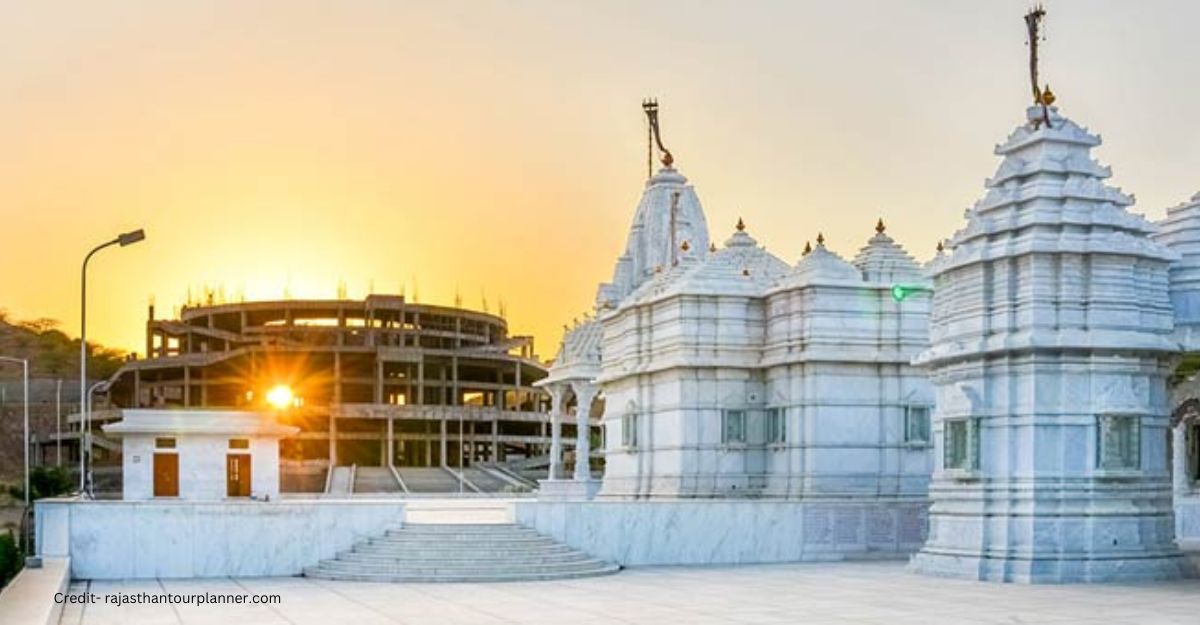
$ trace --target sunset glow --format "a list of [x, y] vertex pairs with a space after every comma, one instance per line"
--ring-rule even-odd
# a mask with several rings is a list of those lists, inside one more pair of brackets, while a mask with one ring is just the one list
[[[127, 2], [52, 1], [4, 3], [0, 17], [9, 28], [0, 62], [0, 171], [5, 229], [0, 285], [9, 314], [17, 318], [53, 317], [78, 336], [78, 268], [84, 252], [114, 233], [143, 226], [150, 235], [144, 243], [98, 257], [89, 268], [89, 339], [142, 352], [147, 302], [154, 300], [160, 318], [209, 290], [228, 299], [334, 298], [341, 283], [350, 297], [402, 291], [412, 300], [497, 310], [503, 301], [513, 333], [535, 334], [540, 356], [553, 357], [563, 321], [590, 310], [596, 281], [607, 279], [645, 180], [645, 96], [659, 98], [664, 135], [681, 172], [695, 184], [719, 245], [741, 216], [759, 241], [793, 263], [820, 223], [832, 250], [850, 256], [867, 240], [878, 217], [922, 261], [932, 256], [937, 238], [953, 231], [996, 159], [980, 147], [1002, 140], [995, 130], [1015, 121], [1027, 98], [1019, 14], [1028, 3], [779, 3], [759, 13], [736, 3], [451, 3]], [[1180, 2], [1172, 11], [1139, 12], [1135, 2], [1061, 3], [1044, 56], [1062, 107], [1112, 136], [1100, 153], [1150, 218], [1195, 192], [1200, 129], [1171, 125], [1200, 106], [1196, 85], [1160, 77], [1192, 75], [1189, 28], [1200, 20], [1200, 6]]]

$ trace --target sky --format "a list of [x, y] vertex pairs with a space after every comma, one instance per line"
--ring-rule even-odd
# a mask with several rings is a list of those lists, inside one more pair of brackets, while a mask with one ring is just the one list
[[[723, 242], [740, 216], [760, 243], [790, 263], [822, 231], [831, 250], [852, 257], [882, 216], [890, 234], [922, 261], [957, 228], [999, 162], [991, 150], [1022, 120], [1029, 95], [1023, 15], [1029, 2], [893, 1], [802, 2], [318, 1], [13, 1], [0, 7], [0, 271], [0, 306], [16, 319], [53, 318], [79, 334], [79, 264], [89, 248], [127, 229], [146, 228], [146, 242], [97, 254], [89, 268], [89, 340], [141, 352], [148, 302], [164, 317], [206, 288], [223, 289], [227, 298], [335, 297], [342, 282], [349, 296], [403, 291], [422, 302], [506, 308], [511, 333], [536, 335], [539, 355], [552, 358], [564, 323], [590, 309], [597, 282], [609, 279], [646, 178], [643, 97], [658, 97], [664, 141], [702, 199], [714, 241]], [[1135, 210], [1153, 219], [1200, 190], [1200, 95], [1194, 39], [1200, 2], [1051, 0], [1041, 69], [1064, 114], [1104, 136], [1096, 157], [1113, 168], [1113, 184], [1137, 195]]]

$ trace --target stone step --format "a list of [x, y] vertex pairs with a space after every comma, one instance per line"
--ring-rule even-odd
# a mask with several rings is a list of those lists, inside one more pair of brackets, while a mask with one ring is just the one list
[[304, 573], [307, 577], [330, 580], [390, 583], [482, 583], [567, 580], [613, 574], [619, 571], [619, 566], [606, 563], [601, 567], [591, 570], [534, 574], [519, 572], [502, 575], [478, 574], [448, 574], [432, 576], [428, 575], [343, 573], [325, 571], [315, 568], [306, 569]]
[[389, 533], [398, 533], [402, 532], [411, 534], [467, 534], [471, 533], [494, 534], [536, 534], [534, 530], [514, 523], [404, 523], [403, 527], [396, 529], [388, 529]]
[[482, 556], [466, 553], [448, 555], [434, 552], [418, 554], [389, 554], [370, 552], [347, 552], [337, 555], [337, 561], [354, 562], [388, 562], [421, 564], [426, 563], [470, 564], [475, 563], [535, 563], [561, 562], [586, 560], [588, 555], [570, 549], [561, 551], [538, 553], [486, 554]]
[[467, 565], [457, 566], [432, 564], [427, 566], [416, 566], [366, 563], [354, 563], [338, 561], [322, 561], [316, 568], [331, 573], [400, 575], [421, 576], [456, 575], [475, 575], [542, 574], [589, 571], [604, 567], [604, 563], [591, 559], [574, 562], [513, 566], [496, 565], [490, 566], [475, 566]]
[[426, 535], [397, 533], [370, 539], [374, 543], [409, 544], [482, 544], [491, 543], [514, 544], [524, 544], [542, 542], [550, 539], [534, 534], [488, 534], [482, 533]]
[[568, 547], [557, 543], [550, 542], [541, 545], [520, 547], [506, 546], [495, 546], [487, 548], [479, 548], [468, 544], [457, 548], [445, 548], [434, 545], [411, 546], [365, 545], [357, 545], [341, 553], [346, 555], [357, 554], [368, 554], [385, 555], [391, 557], [411, 557], [415, 558], [428, 557], [461, 558], [502, 557], [512, 557], [524, 555], [548, 555], [573, 551]]
[[373, 561], [323, 560], [316, 564], [326, 570], [355, 571], [417, 572], [440, 571], [494, 572], [515, 571], [543, 571], [575, 569], [603, 564], [596, 560], [585, 555], [582, 559], [555, 561], [544, 563], [522, 563], [522, 561], [506, 561], [494, 560], [490, 561], [444, 560], [385, 560]]

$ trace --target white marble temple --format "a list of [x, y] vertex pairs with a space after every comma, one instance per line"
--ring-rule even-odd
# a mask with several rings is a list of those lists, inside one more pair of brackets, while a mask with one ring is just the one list
[[1050, 108], [1035, 107], [996, 152], [1003, 159], [983, 198], [967, 212], [967, 225], [949, 240], [951, 252], [933, 264], [935, 291], [931, 321], [931, 346], [917, 361], [928, 369], [936, 391], [935, 452], [929, 540], [913, 560], [912, 569], [929, 574], [1004, 581], [1064, 582], [1175, 578], [1186, 574], [1185, 562], [1175, 543], [1167, 449], [1168, 405], [1167, 381], [1180, 347], [1173, 339], [1174, 317], [1168, 292], [1168, 266], [1179, 255], [1148, 237], [1155, 229], [1144, 219], [1127, 211], [1133, 198], [1103, 183], [1112, 173], [1089, 155], [1101, 139]]
[[48, 499], [36, 502], [37, 554], [49, 557], [70, 557], [74, 579], [121, 579], [272, 576], [295, 575], [324, 558], [328, 558], [362, 540], [403, 524], [405, 503], [395, 500], [313, 500], [198, 502], [170, 501], [89, 501]]
[[852, 264], [825, 248], [823, 239], [793, 267], [763, 249], [741, 224], [724, 245], [701, 258], [688, 258], [640, 286], [614, 310], [602, 314], [603, 340], [600, 382], [605, 395], [606, 468], [601, 499], [671, 498], [854, 497], [864, 503], [886, 499], [901, 503], [923, 500], [930, 470], [929, 415], [934, 397], [924, 375], [908, 363], [925, 346], [930, 289], [917, 263], [886, 234], [883, 222]]

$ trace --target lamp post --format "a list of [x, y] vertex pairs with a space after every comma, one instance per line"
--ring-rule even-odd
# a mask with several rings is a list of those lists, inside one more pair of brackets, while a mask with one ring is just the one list
[[92, 459], [92, 442], [91, 419], [94, 393], [99, 389], [107, 385], [107, 381], [99, 381], [90, 386], [87, 392], [86, 416], [87, 422], [87, 427], [84, 435], [87, 442], [87, 456], [88, 462], [86, 468], [85, 492], [89, 497], [93, 496], [93, 492], [94, 484], [91, 467]]
[[[120, 234], [120, 235], [93, 248], [84, 258], [81, 271], [81, 300], [80, 373], [80, 384], [79, 388], [81, 413], [85, 413], [87, 408], [87, 377], [86, 315], [86, 285], [88, 263], [92, 256], [101, 250], [114, 245], [118, 245], [122, 247], [141, 241], [146, 237], [143, 228]], [[85, 454], [83, 446], [83, 433], [81, 429], [80, 448], [80, 491], [84, 493], [85, 485]], [[86, 414], [81, 414], [81, 425], [87, 422]]]
[[40, 568], [40, 560], [30, 554], [30, 504], [31, 500], [30, 461], [29, 398], [29, 363], [27, 359], [4, 356], [0, 356], [0, 361], [22, 364], [23, 380], [24, 452], [24, 507], [23, 518], [25, 525], [25, 546], [26, 566], [33, 568]]

